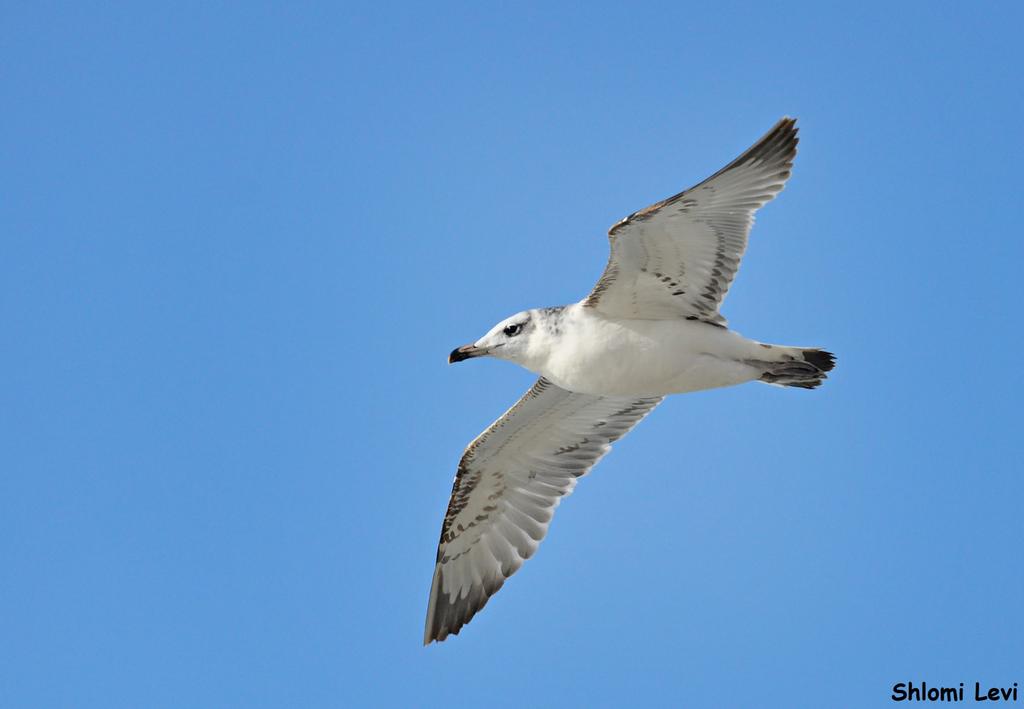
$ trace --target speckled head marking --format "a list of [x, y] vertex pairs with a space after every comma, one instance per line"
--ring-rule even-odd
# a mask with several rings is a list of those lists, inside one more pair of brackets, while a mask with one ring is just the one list
[[565, 316], [566, 306], [544, 307], [530, 312], [536, 313], [537, 326], [542, 328], [552, 335], [561, 335]]

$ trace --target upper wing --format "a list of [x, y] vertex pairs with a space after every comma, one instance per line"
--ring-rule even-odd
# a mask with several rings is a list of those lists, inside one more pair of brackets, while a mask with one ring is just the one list
[[448, 509], [443, 522], [428, 607], [424, 644], [456, 634], [539, 546], [561, 497], [571, 492], [579, 476], [585, 475], [610, 448], [610, 444], [627, 433], [662, 400], [658, 398], [602, 397], [573, 393], [540, 378], [524, 396], [468, 446], [459, 464]]
[[780, 192], [790, 174], [798, 141], [795, 119], [783, 118], [749, 150], [707, 180], [681, 193], [628, 216], [609, 230], [611, 253], [605, 271], [583, 304], [615, 317], [650, 319], [692, 318], [723, 325], [725, 321], [717, 311], [735, 275], [746, 246], [755, 211]]

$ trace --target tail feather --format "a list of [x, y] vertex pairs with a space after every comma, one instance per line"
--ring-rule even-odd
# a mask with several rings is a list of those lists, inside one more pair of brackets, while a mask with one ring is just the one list
[[801, 352], [805, 361], [813, 365], [823, 372], [831, 371], [835, 366], [836, 358], [833, 353], [819, 349], [806, 349]]
[[760, 363], [766, 370], [761, 376], [760, 381], [783, 386], [813, 389], [819, 386], [827, 377], [827, 373], [834, 368], [836, 360], [834, 354], [820, 349], [787, 348], [782, 361]]

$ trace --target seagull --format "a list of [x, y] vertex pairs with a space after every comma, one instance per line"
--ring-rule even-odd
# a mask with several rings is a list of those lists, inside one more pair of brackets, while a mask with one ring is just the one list
[[821, 349], [760, 343], [730, 330], [719, 309], [737, 271], [757, 210], [780, 193], [790, 174], [798, 143], [796, 121], [786, 116], [738, 158], [698, 185], [628, 216], [609, 229], [610, 256], [604, 272], [588, 296], [576, 304], [523, 311], [501, 321], [480, 339], [451, 351], [449, 364], [485, 356], [511, 361], [541, 376], [518, 402], [467, 446], [459, 463], [441, 533], [429, 598], [423, 644], [442, 641], [462, 628], [539, 547], [559, 503], [612, 446], [669, 395], [760, 381], [781, 386], [812, 389], [820, 385], [835, 364], [835, 355]]

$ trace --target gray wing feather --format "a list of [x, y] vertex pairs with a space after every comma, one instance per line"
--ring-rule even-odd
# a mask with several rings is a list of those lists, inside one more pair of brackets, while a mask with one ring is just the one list
[[718, 311], [739, 267], [756, 211], [781, 191], [790, 174], [798, 143], [795, 119], [783, 118], [761, 139], [734, 161], [696, 186], [629, 216], [610, 229], [611, 253], [605, 271], [583, 304], [615, 317], [662, 319], [685, 317], [722, 325], [726, 322]]
[[512, 408], [483, 432], [467, 448], [459, 464], [447, 512], [443, 521], [428, 606], [424, 645], [457, 633], [501, 586], [535, 552], [546, 533], [558, 503], [610, 448], [611, 444], [627, 433], [662, 400], [658, 398], [601, 397], [568, 392], [541, 377]]

